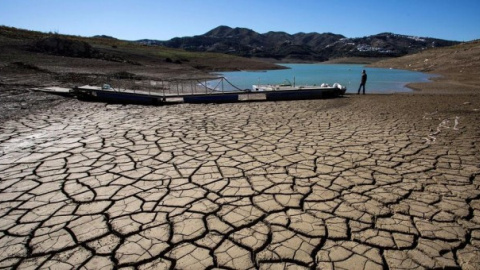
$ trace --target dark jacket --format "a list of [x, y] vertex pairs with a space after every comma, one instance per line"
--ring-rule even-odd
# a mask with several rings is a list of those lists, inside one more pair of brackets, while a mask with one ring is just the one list
[[363, 84], [365, 84], [367, 80], [367, 74], [366, 73], [362, 73], [361, 82]]

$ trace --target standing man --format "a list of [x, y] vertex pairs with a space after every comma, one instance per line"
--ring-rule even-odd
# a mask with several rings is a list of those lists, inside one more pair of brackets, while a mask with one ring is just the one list
[[357, 95], [358, 94], [360, 94], [360, 90], [362, 87], [363, 85], [363, 94], [365, 94], [365, 86], [367, 79], [367, 75], [365, 70], [362, 71], [361, 83], [358, 89]]

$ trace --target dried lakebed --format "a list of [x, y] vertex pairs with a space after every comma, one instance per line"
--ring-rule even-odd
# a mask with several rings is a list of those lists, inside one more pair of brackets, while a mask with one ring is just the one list
[[393, 95], [356, 97], [326, 100], [208, 105], [180, 105], [160, 107], [123, 106], [67, 101], [60, 106], [4, 124], [0, 134], [0, 268], [111, 269], [133, 266], [139, 269], [201, 269], [205, 268], [244, 269], [281, 269], [289, 267], [312, 269], [424, 269], [448, 267], [478, 268], [480, 261], [480, 137], [479, 116], [480, 102], [478, 96]]

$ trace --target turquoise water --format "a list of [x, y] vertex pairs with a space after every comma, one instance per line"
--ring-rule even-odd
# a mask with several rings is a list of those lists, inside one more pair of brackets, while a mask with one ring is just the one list
[[[251, 89], [253, 84], [277, 84], [282, 83], [287, 80], [298, 85], [319, 85], [323, 83], [327, 83], [331, 85], [335, 83], [339, 83], [347, 87], [347, 93], [356, 93], [360, 83], [362, 69], [365, 69], [368, 76], [366, 87], [366, 91], [370, 93], [380, 93], [407, 92], [412, 91], [404, 85], [413, 82], [427, 82], [432, 75], [419, 72], [392, 69], [374, 68], [364, 67], [363, 65], [347, 64], [280, 64], [290, 69], [261, 71], [245, 71], [227, 72], [215, 73], [224, 77], [234, 85], [242, 89]], [[224, 90], [229, 90], [226, 86]]]

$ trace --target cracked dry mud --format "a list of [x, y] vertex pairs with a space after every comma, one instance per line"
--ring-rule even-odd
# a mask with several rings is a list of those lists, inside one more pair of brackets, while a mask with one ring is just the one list
[[105, 269], [123, 268], [152, 269], [414, 269], [449, 268], [478, 269], [480, 261], [480, 138], [478, 97], [428, 96], [393, 96], [389, 95], [325, 100], [212, 105], [180, 105], [160, 107], [122, 106], [68, 101], [63, 106], [3, 124], [0, 136], [0, 268]]

